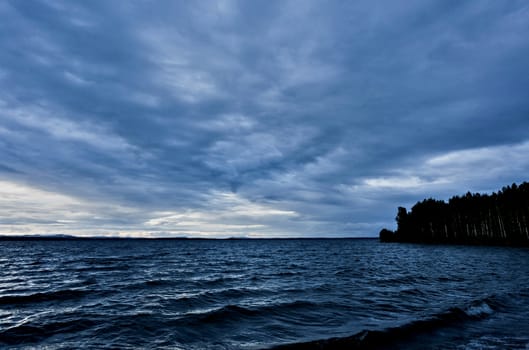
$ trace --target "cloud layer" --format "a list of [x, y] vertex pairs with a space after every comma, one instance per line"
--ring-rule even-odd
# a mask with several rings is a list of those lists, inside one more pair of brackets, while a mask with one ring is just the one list
[[529, 169], [529, 77], [525, 63], [529, 60], [529, 5], [524, 1], [496, 2], [410, 1], [403, 3], [292, 1], [253, 2], [224, 0], [199, 2], [124, 2], [13, 1], [0, 4], [0, 233], [65, 233], [82, 235], [213, 236], [375, 236], [383, 225], [392, 227], [397, 206], [409, 206], [425, 197], [444, 198], [469, 191], [494, 191], [509, 183], [527, 180]]

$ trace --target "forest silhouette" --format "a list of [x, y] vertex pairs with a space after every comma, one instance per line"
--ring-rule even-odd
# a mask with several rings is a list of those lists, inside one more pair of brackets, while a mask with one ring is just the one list
[[467, 193], [463, 196], [454, 196], [447, 202], [430, 198], [416, 203], [409, 212], [405, 207], [398, 207], [396, 219], [397, 223], [397, 231], [392, 231], [384, 228], [380, 232], [380, 241], [387, 242], [432, 243], [447, 244], [469, 244], [525, 246], [529, 245], [529, 183], [525, 182], [519, 185], [513, 184], [491, 194]]

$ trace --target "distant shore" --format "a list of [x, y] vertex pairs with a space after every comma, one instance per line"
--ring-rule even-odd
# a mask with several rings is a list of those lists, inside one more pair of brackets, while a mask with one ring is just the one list
[[0, 241], [72, 241], [79, 240], [83, 241], [98, 240], [146, 240], [150, 241], [163, 240], [199, 240], [203, 241], [208, 240], [238, 240], [242, 241], [247, 240], [372, 240], [379, 239], [376, 237], [237, 237], [217, 238], [211, 237], [207, 238], [201, 237], [130, 237], [108, 236], [84, 236], [62, 235], [0, 235]]

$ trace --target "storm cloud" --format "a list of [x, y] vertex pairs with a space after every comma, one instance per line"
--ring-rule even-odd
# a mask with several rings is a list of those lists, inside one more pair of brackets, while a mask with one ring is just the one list
[[405, 3], [360, 1], [212, 1], [190, 2], [160, 1], [5, 1], [0, 7], [0, 233], [64, 233], [81, 235], [199, 236], [214, 237], [243, 236], [375, 236], [383, 226], [392, 228], [397, 206], [410, 206], [427, 196], [442, 199], [467, 192], [492, 192], [508, 184], [527, 180], [529, 155], [529, 5], [524, 1], [409, 1]]

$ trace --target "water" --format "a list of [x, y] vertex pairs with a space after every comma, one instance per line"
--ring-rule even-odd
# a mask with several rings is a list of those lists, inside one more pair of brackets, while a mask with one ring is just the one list
[[529, 349], [529, 250], [515, 248], [382, 244], [375, 240], [182, 240], [165, 241], [125, 240], [94, 240], [90, 241], [0, 241], [0, 347], [61, 349], [74, 348], [259, 349], [265, 349], [287, 344], [296, 349], [325, 348], [488, 349]]

